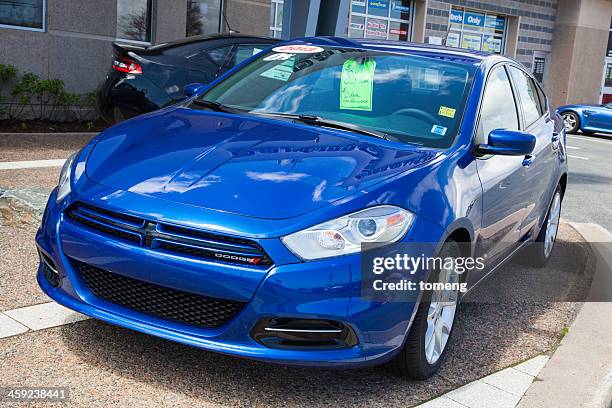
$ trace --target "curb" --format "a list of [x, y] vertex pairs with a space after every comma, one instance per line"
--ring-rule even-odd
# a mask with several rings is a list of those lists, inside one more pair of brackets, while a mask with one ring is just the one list
[[525, 394], [517, 406], [523, 408], [548, 407], [552, 406], [572, 408], [577, 407], [610, 408], [612, 401], [612, 302], [595, 302], [588, 299], [607, 299], [601, 295], [612, 291], [612, 249], [612, 234], [600, 225], [585, 223], [571, 223], [569, 224], [589, 242], [596, 259], [596, 271], [588, 297], [582, 308], [555, 352]]

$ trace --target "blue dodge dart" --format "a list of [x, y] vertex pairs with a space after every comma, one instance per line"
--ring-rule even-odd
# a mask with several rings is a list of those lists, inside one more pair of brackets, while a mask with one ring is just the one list
[[185, 91], [191, 96], [179, 104], [123, 122], [103, 132], [65, 162], [57, 188], [52, 192], [36, 240], [40, 256], [38, 283], [51, 298], [72, 309], [113, 324], [215, 352], [281, 364], [344, 367], [384, 364], [396, 373], [418, 379], [430, 377], [443, 362], [462, 292], [438, 289], [419, 293], [416, 299], [395, 302], [392, 293], [375, 298], [362, 296], [362, 245], [418, 244], [423, 255], [483, 258], [484, 266], [461, 274], [445, 266], [405, 277], [423, 283], [463, 283], [468, 290], [521, 249], [535, 265], [542, 266], [551, 258], [567, 177], [564, 124], [551, 107], [539, 84], [518, 62], [499, 56], [420, 44], [321, 37], [283, 43], [253, 56], [207, 86], [190, 84]]

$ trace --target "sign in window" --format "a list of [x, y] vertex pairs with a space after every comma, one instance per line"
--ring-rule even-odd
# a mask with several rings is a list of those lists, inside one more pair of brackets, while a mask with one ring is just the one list
[[449, 31], [446, 38], [446, 45], [453, 47], [499, 54], [503, 53], [505, 32], [506, 28], [506, 16], [455, 7], [449, 12]]
[[349, 18], [348, 31], [348, 36], [352, 38], [361, 38], [384, 39], [403, 41], [409, 41], [410, 35], [413, 5], [411, 0], [352, 0]]

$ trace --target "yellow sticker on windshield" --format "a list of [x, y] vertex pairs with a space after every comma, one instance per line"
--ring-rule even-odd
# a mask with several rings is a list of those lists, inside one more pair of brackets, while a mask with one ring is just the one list
[[439, 110], [438, 115], [450, 118], [454, 118], [456, 113], [456, 109], [444, 106], [440, 106]]
[[372, 111], [373, 82], [376, 65], [376, 61], [372, 59], [367, 59], [361, 63], [354, 59], [350, 59], [344, 62], [342, 69], [340, 89], [340, 109], [361, 110]]

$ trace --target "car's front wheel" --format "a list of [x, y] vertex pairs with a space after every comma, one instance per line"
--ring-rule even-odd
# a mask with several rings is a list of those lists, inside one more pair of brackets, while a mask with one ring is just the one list
[[575, 133], [579, 130], [580, 126], [580, 120], [578, 116], [578, 115], [573, 112], [565, 112], [561, 115], [563, 120], [565, 128], [567, 133]]
[[[395, 374], [419, 380], [427, 379], [438, 370], [443, 360], [453, 330], [459, 297], [458, 291], [442, 290], [425, 292], [422, 299], [402, 350], [394, 359], [387, 364], [387, 369]], [[429, 282], [436, 283], [457, 283], [461, 282], [461, 276], [452, 268], [443, 268], [431, 272]], [[445, 243], [438, 256], [442, 259], [461, 257], [461, 251], [458, 243], [451, 240]]]

